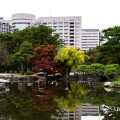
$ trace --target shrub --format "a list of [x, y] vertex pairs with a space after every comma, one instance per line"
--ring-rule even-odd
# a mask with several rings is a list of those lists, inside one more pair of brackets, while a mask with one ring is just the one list
[[112, 84], [116, 85], [120, 85], [120, 75]]
[[31, 71], [28, 71], [24, 74], [29, 75], [33, 75], [35, 73]]

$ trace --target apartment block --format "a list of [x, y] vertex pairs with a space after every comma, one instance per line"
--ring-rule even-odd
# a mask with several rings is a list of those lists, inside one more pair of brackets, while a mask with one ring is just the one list
[[99, 33], [100, 35], [99, 29], [82, 29], [81, 32], [81, 49], [84, 51], [94, 48], [97, 46], [99, 46], [100, 42], [99, 44]]
[[35, 26], [44, 25], [45, 25], [53, 29], [54, 30], [53, 35], [55, 34], [59, 34], [60, 35], [60, 39], [61, 37], [64, 41], [64, 45], [67, 46], [72, 46], [76, 48], [79, 48], [80, 50], [81, 46], [81, 16], [70, 16], [66, 17], [41, 17], [36, 20], [35, 25]]
[[9, 33], [10, 31], [10, 29], [9, 20], [4, 20], [3, 17], [0, 17], [0, 33]]

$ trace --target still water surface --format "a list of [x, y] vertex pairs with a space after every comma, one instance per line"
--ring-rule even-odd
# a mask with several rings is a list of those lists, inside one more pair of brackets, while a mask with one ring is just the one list
[[11, 90], [3, 93], [0, 93], [0, 120], [120, 120], [120, 93], [119, 89], [111, 89], [100, 87], [89, 87], [74, 83], [71, 83], [71, 86], [70, 91], [66, 91], [61, 88], [65, 85], [62, 84], [57, 86], [53, 85], [49, 86], [46, 90], [37, 90], [36, 86], [31, 87], [27, 87], [26, 85], [21, 84], [17, 85], [17, 84], [12, 85], [8, 85], [10, 89]]

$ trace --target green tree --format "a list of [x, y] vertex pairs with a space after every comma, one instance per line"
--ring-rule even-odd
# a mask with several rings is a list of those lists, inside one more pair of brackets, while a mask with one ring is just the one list
[[96, 80], [97, 78], [99, 80], [100, 77], [106, 77], [106, 79], [111, 80], [113, 80], [118, 77], [120, 73], [120, 69], [119, 64], [113, 64], [105, 65], [97, 63], [94, 63], [90, 65], [81, 65], [79, 69], [78, 70], [78, 71], [84, 73], [81, 75], [87, 75], [93, 77], [91, 76], [96, 76]]
[[120, 68], [118, 64], [110, 64], [105, 66], [104, 75], [110, 80], [114, 79], [120, 75]]
[[33, 57], [33, 49], [32, 44], [26, 41], [24, 41], [21, 45], [19, 51], [16, 53], [10, 56], [10, 63], [14, 64], [15, 65], [17, 63], [21, 69], [22, 73], [24, 71], [23, 66], [24, 65], [28, 66], [27, 67], [27, 71], [28, 69], [29, 64], [30, 66], [30, 61]]
[[116, 64], [120, 64], [120, 26], [116, 26], [114, 27], [108, 28], [102, 31], [103, 34], [102, 39], [102, 40], [106, 42], [102, 45], [101, 46], [99, 49], [99, 53], [100, 53], [97, 59], [97, 63], [98, 62], [106, 64], [112, 64], [112, 63]]
[[62, 45], [63, 41], [60, 39], [58, 34], [52, 35], [53, 31], [52, 29], [47, 27], [48, 26], [44, 26], [40, 25], [42, 26], [27, 28], [20, 31], [15, 31], [14, 33], [8, 34], [0, 34], [0, 42], [5, 44], [10, 54], [14, 54], [14, 53], [18, 52], [19, 49], [21, 44], [25, 41], [27, 41], [31, 43], [32, 43], [33, 47], [36, 47], [38, 45], [54, 45], [56, 48]]
[[42, 26], [27, 28], [25, 29], [20, 31], [16, 31], [14, 34], [14, 36], [17, 36], [24, 40], [26, 40], [32, 43], [34, 45], [32, 46], [41, 45], [46, 45], [50, 44], [48, 45], [53, 45], [57, 47], [61, 45], [62, 41], [59, 37], [59, 36], [58, 34], [54, 35], [52, 35], [53, 30], [50, 28], [46, 26], [40, 25]]
[[96, 46], [98, 47], [88, 50], [90, 51], [85, 51], [85, 55], [86, 54], [89, 56], [91, 57], [85, 61], [85, 64], [90, 64], [98, 62], [97, 61], [98, 56], [100, 55], [99, 48], [101, 46]]
[[110, 64], [120, 64], [120, 48], [119, 50], [120, 46], [120, 26], [114, 26], [116, 27], [111, 27], [106, 29], [102, 31], [100, 41], [101, 39], [101, 43], [103, 43], [102, 45], [90, 50], [87, 53], [86, 51], [87, 55], [91, 56], [89, 60], [86, 62], [91, 64], [94, 63]]

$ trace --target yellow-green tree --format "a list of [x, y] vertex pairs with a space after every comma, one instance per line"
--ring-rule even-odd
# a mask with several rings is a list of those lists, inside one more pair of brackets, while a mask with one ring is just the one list
[[68, 78], [70, 72], [72, 71], [76, 71], [80, 66], [81, 65], [84, 63], [86, 58], [88, 58], [88, 56], [84, 54], [82, 50], [78, 50], [73, 47], [69, 47], [71, 46], [68, 47], [60, 48], [57, 53], [56, 58], [55, 56], [55, 60], [59, 61], [63, 63], [66, 69], [66, 77]]

